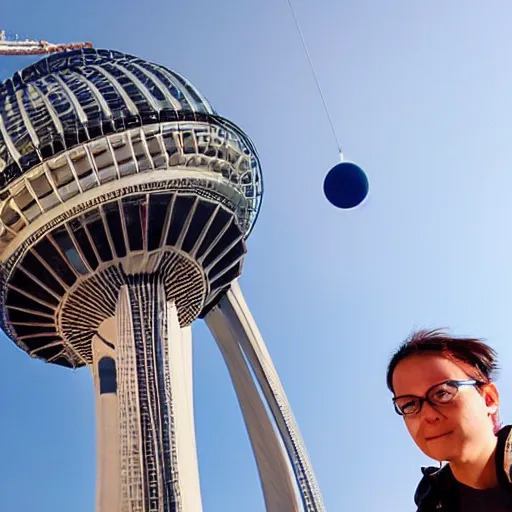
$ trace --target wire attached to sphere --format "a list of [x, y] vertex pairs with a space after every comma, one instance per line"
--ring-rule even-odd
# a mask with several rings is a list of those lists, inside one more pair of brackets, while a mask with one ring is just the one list
[[301, 39], [304, 50], [309, 62], [310, 67], [316, 83], [320, 96], [322, 100], [327, 117], [331, 127], [332, 132], [334, 136], [337, 146], [341, 161], [343, 161], [343, 155], [342, 148], [340, 143], [331, 117], [329, 111], [316, 71], [303, 34], [301, 29], [294, 9], [291, 0], [287, 0], [298, 32]]
[[335, 139], [340, 158], [340, 162], [329, 171], [324, 181], [324, 193], [329, 202], [338, 208], [347, 209], [353, 208], [362, 203], [367, 196], [369, 188], [367, 176], [359, 166], [350, 162], [344, 162], [342, 147], [340, 143], [315, 68], [302, 31], [294, 8], [291, 0], [287, 0], [291, 12], [314, 78], [333, 134]]

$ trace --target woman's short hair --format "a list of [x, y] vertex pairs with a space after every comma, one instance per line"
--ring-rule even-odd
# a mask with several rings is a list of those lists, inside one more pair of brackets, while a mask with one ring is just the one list
[[391, 392], [394, 392], [392, 380], [394, 371], [399, 362], [412, 355], [418, 355], [437, 354], [454, 361], [458, 361], [466, 363], [473, 369], [471, 377], [484, 383], [492, 382], [495, 378], [498, 370], [497, 353], [481, 339], [471, 338], [453, 337], [440, 328], [433, 330], [424, 330], [416, 331], [404, 341], [390, 359], [387, 370], [387, 385]]

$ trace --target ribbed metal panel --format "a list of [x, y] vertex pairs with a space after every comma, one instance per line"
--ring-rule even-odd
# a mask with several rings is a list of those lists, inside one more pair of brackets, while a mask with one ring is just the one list
[[[64, 155], [71, 163], [75, 158], [75, 149], [81, 154], [80, 148], [87, 148], [89, 160], [94, 151], [89, 142], [111, 136], [105, 140], [112, 142], [112, 135], [128, 132], [150, 126], [156, 126], [155, 137], [160, 131], [157, 125], [174, 122], [179, 124], [190, 123], [216, 126], [218, 131], [209, 133], [207, 139], [203, 141], [203, 148], [210, 157], [224, 153], [227, 165], [235, 165], [240, 156], [228, 155], [230, 146], [240, 146], [241, 151], [250, 157], [244, 176], [240, 176], [240, 192], [246, 196], [250, 204], [249, 230], [257, 214], [262, 192], [261, 173], [255, 149], [250, 140], [238, 127], [218, 115], [200, 92], [178, 73], [136, 57], [113, 51], [86, 48], [54, 54], [26, 68], [0, 84], [0, 196], [12, 193], [11, 187], [34, 170], [46, 165], [58, 155]], [[217, 148], [214, 139], [221, 137], [221, 147]], [[147, 143], [147, 136], [142, 136], [142, 143]], [[45, 172], [51, 172], [51, 165]]]
[[180, 75], [163, 67], [120, 52], [84, 48], [55, 54], [28, 67], [0, 85], [0, 190], [6, 186], [23, 173], [44, 159], [91, 139], [114, 132], [124, 132], [127, 128], [160, 122], [160, 117], [180, 119], [195, 119], [194, 114], [215, 115], [214, 111], [202, 95]]
[[243, 234], [230, 211], [213, 201], [188, 193], [169, 193], [133, 195], [103, 204], [98, 208], [71, 220], [48, 233], [19, 260], [7, 283], [4, 327], [19, 344], [33, 356], [68, 366], [79, 366], [92, 360], [90, 342], [102, 321], [114, 314], [120, 288], [137, 269], [161, 275], [169, 299], [175, 302], [182, 327], [190, 324], [240, 272], [246, 250]]

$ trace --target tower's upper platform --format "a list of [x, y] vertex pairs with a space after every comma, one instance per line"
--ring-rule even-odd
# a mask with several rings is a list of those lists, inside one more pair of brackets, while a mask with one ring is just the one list
[[[231, 133], [231, 138], [236, 138], [247, 148], [246, 154], [257, 155], [248, 137], [235, 125], [217, 114], [204, 96], [181, 75], [164, 67], [133, 56], [110, 50], [85, 48], [54, 54], [24, 69], [0, 84], [0, 196], [27, 173], [49, 159], [91, 141], [135, 128], [176, 121], [208, 123]], [[232, 185], [241, 189], [248, 202], [246, 218], [242, 220], [246, 230], [250, 230], [257, 214], [261, 197], [261, 172], [256, 158], [245, 176], [229, 176]]]
[[119, 289], [135, 275], [153, 276], [165, 284], [166, 298], [177, 306], [179, 322], [184, 327], [214, 308], [241, 271], [246, 248], [245, 241], [256, 219], [262, 195], [260, 162], [252, 142], [240, 128], [217, 114], [206, 99], [184, 77], [161, 66], [119, 52], [84, 48], [56, 53], [24, 69], [0, 85], [0, 326], [15, 343], [34, 357], [65, 366], [79, 367], [92, 361], [91, 338], [104, 320], [113, 317]]
[[195, 114], [216, 115], [206, 99], [187, 80], [177, 73], [139, 58], [114, 51], [98, 49], [81, 49], [51, 55], [16, 73], [0, 85], [1, 136], [0, 141], [0, 188], [4, 188], [21, 174], [39, 163], [45, 158], [53, 156], [64, 149], [70, 149], [84, 141], [115, 132], [123, 131], [130, 127], [155, 123], [162, 117], [180, 119], [195, 119]]

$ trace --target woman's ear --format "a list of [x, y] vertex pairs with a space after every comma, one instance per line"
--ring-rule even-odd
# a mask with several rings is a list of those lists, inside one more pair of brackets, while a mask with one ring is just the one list
[[482, 388], [482, 392], [485, 402], [490, 414], [494, 414], [498, 411], [499, 407], [499, 393], [494, 383], [487, 383]]

